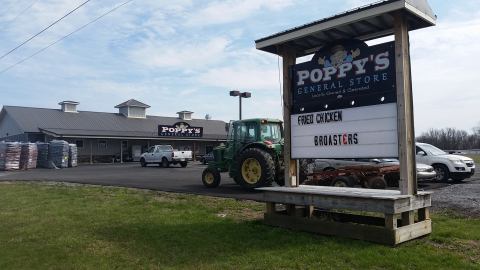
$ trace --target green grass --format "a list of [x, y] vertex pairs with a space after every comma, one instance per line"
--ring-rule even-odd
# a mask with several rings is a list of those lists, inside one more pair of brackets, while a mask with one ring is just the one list
[[463, 218], [448, 214], [437, 214], [433, 216], [433, 234], [428, 237], [406, 243], [394, 248], [353, 240], [302, 233], [266, 226], [260, 221], [264, 205], [258, 203], [190, 195], [182, 195], [118, 188], [64, 185], [56, 184], [0, 183], [0, 269], [205, 269], [434, 269], [480, 269], [480, 220]]
[[474, 159], [475, 163], [480, 165], [480, 155], [467, 155], [471, 158]]

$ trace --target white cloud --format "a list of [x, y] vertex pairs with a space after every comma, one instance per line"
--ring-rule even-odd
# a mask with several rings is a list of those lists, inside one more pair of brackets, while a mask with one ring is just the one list
[[173, 68], [186, 69], [207, 67], [212, 63], [223, 60], [225, 51], [230, 42], [228, 39], [221, 37], [216, 37], [204, 42], [199, 40], [179, 41], [176, 45], [169, 42], [151, 40], [147, 40], [139, 44], [137, 48], [131, 52], [131, 59], [141, 65], [144, 65], [151, 68]]
[[211, 69], [204, 73], [198, 76], [198, 81], [202, 84], [208, 86], [222, 87], [226, 89], [254, 90], [278, 89], [278, 71], [273, 67], [258, 67], [247, 65], [239, 65], [235, 66], [231, 66]]
[[239, 1], [232, 0], [228, 1], [218, 1], [212, 2], [202, 9], [195, 12], [187, 19], [186, 24], [192, 26], [200, 26], [229, 23], [242, 20], [252, 15], [253, 13], [262, 9], [267, 10], [280, 10], [292, 4], [292, 0], [247, 0]]
[[435, 27], [417, 31], [411, 33], [412, 68], [413, 86], [417, 134], [432, 128], [441, 128], [449, 126], [467, 130], [477, 124], [480, 113], [480, 108], [477, 104], [479, 100], [478, 89], [478, 66], [475, 55], [480, 51], [480, 20], [475, 18], [462, 21], [442, 21]]

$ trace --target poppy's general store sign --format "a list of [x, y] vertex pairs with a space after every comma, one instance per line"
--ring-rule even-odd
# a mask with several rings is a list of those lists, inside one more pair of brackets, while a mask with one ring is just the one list
[[172, 125], [159, 125], [158, 128], [158, 136], [163, 137], [202, 137], [203, 135], [203, 127], [193, 127], [188, 124], [189, 123], [183, 122], [179, 122]]
[[369, 157], [398, 157], [396, 91], [394, 42], [385, 43], [369, 47], [363, 41], [351, 40], [329, 46], [321, 50], [314, 55], [311, 61], [293, 66], [293, 103], [291, 119], [292, 145], [292, 158], [346, 158]]

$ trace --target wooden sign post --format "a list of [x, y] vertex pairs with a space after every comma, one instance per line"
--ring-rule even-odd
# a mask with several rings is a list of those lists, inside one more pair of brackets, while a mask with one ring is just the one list
[[282, 57], [283, 87], [283, 109], [284, 131], [284, 150], [285, 182], [285, 186], [290, 187], [295, 187], [299, 185], [299, 179], [297, 175], [297, 165], [296, 161], [291, 159], [291, 118], [290, 120], [292, 101], [292, 84], [290, 83], [292, 79], [290, 74], [289, 67], [296, 63], [296, 55], [295, 51], [287, 46], [281, 46], [279, 49], [280, 54]]
[[[386, 244], [394, 245], [429, 234], [432, 230], [429, 209], [431, 205], [431, 192], [417, 192], [415, 151], [414, 120], [409, 44], [409, 31], [436, 25], [436, 17], [426, 0], [391, 0], [378, 2], [266, 37], [256, 41], [256, 48], [283, 57], [283, 98], [285, 187], [269, 187], [261, 188], [266, 203], [265, 224], [331, 235], [337, 235]], [[393, 157], [397, 155], [400, 162], [400, 173], [399, 190], [387, 190], [299, 185], [298, 163], [292, 158], [324, 158]], [[396, 41], [368, 47], [365, 41], [392, 35]], [[309, 63], [296, 64], [296, 58], [308, 55], [315, 54]], [[333, 121], [322, 121], [325, 114], [343, 115]], [[332, 217], [332, 220], [319, 219], [315, 216]], [[277, 204], [286, 205], [281, 209], [276, 209]], [[377, 216], [370, 213], [381, 213], [383, 217]]]

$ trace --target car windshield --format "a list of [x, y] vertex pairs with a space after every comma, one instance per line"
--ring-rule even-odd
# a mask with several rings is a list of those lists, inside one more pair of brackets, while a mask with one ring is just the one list
[[425, 151], [431, 154], [432, 155], [436, 156], [437, 155], [444, 155], [447, 153], [442, 150], [432, 145], [427, 144], [423, 144], [419, 146]]
[[261, 138], [262, 140], [266, 140], [274, 142], [279, 142], [281, 139], [281, 129], [279, 124], [275, 123], [269, 123], [267, 124], [263, 124], [261, 127]]

